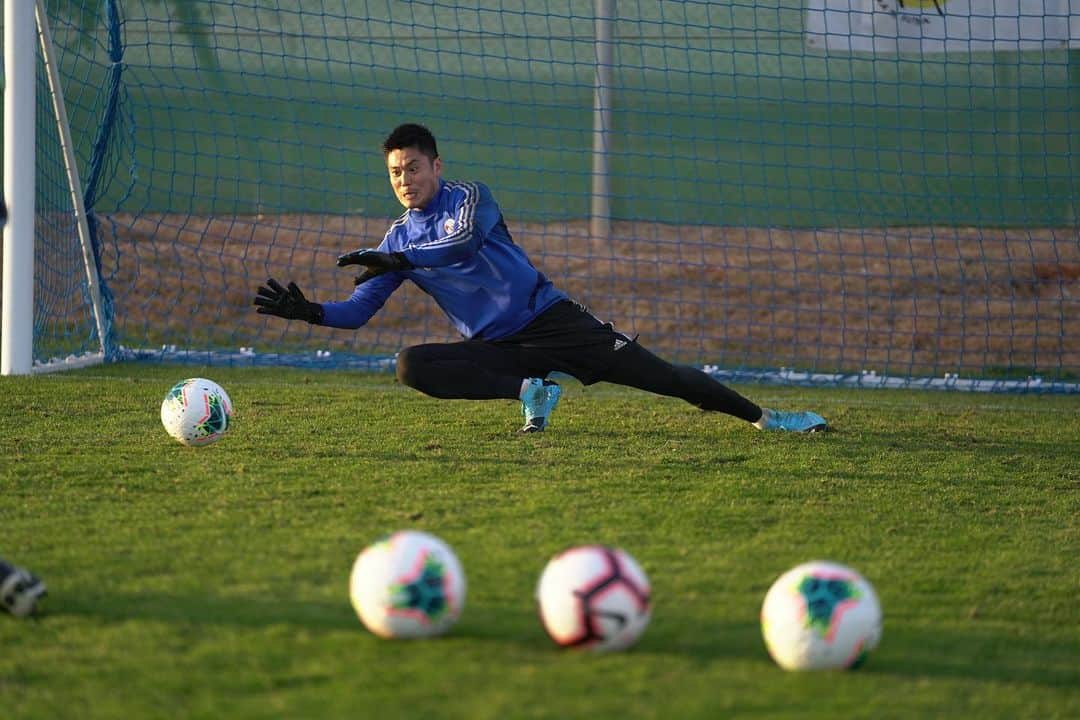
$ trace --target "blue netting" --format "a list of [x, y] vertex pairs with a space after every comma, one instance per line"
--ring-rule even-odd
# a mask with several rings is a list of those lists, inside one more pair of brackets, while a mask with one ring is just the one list
[[1080, 126], [1080, 60], [1061, 43], [993, 52], [841, 52], [804, 32], [803, 2], [619, 2], [611, 33], [610, 237], [593, 237], [589, 225], [597, 29], [591, 3], [543, 2], [278, 3], [250, 1], [197, 3], [134, 2], [94, 4], [51, 3], [82, 172], [96, 183], [91, 199], [100, 262], [111, 295], [116, 356], [174, 359], [179, 355], [226, 363], [272, 362], [380, 368], [405, 344], [456, 339], [448, 323], [423, 294], [404, 286], [369, 326], [356, 333], [259, 317], [250, 305], [254, 290], [268, 275], [296, 280], [316, 300], [343, 299], [351, 290], [351, 275], [333, 266], [340, 251], [375, 245], [398, 210], [386, 181], [379, 142], [400, 121], [422, 121], [437, 133], [449, 178], [483, 180], [494, 189], [515, 238], [553, 281], [669, 359], [715, 367], [728, 378], [839, 384], [1068, 391], [1080, 375], [1080, 338], [1071, 319], [1080, 316], [1079, 167], [1074, 128]]

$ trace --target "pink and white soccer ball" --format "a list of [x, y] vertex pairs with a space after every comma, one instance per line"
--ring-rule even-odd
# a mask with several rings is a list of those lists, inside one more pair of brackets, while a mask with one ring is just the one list
[[551, 559], [543, 570], [536, 592], [540, 620], [549, 637], [557, 644], [564, 647], [580, 647], [602, 652], [623, 650], [632, 646], [646, 629], [651, 617], [651, 587], [647, 576], [631, 555], [621, 549], [603, 545], [582, 545], [565, 550]]
[[781, 575], [767, 592], [761, 610], [761, 628], [768, 652], [778, 665], [787, 670], [814, 670], [855, 668], [862, 664], [870, 652], [878, 646], [882, 632], [882, 614], [878, 598], [871, 584], [855, 570], [842, 564], [826, 561], [812, 561], [797, 566]]
[[401, 530], [372, 543], [359, 553], [353, 565], [350, 577], [350, 598], [353, 607], [364, 626], [375, 635], [386, 638], [422, 638], [443, 634], [454, 625], [463, 610], [466, 594], [466, 578], [457, 556], [448, 544], [431, 534], [414, 530]]
[[190, 378], [173, 385], [163, 400], [160, 413], [161, 421], [168, 434], [181, 443], [188, 446], [204, 446], [218, 441], [228, 432], [233, 420], [233, 405], [227, 393], [219, 384], [204, 378]]

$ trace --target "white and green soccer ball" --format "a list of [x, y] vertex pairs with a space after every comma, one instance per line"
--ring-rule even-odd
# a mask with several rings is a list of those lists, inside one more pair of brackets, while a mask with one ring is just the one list
[[878, 646], [882, 631], [882, 614], [878, 598], [871, 584], [855, 570], [842, 564], [826, 561], [813, 561], [796, 566], [779, 577], [767, 592], [761, 610], [761, 627], [768, 652], [778, 665], [787, 670], [818, 670], [855, 668], [862, 664], [870, 652]]
[[649, 623], [651, 616], [651, 586], [646, 574], [630, 554], [619, 548], [603, 545], [583, 545], [570, 548], [553, 557], [542, 572], [536, 591], [537, 606], [541, 622], [548, 635], [558, 646], [584, 648], [600, 652], [625, 650], [635, 644]]
[[219, 384], [204, 378], [189, 378], [178, 383], [169, 390], [161, 405], [161, 422], [169, 435], [186, 446], [204, 446], [220, 440], [228, 431], [233, 421], [233, 406], [228, 394]]
[[359, 553], [352, 567], [349, 585], [351, 603], [363, 625], [375, 635], [385, 638], [423, 638], [444, 634], [456, 623], [463, 609], [466, 595], [466, 578], [457, 556], [448, 544], [431, 534], [414, 530], [401, 530], [372, 543]]

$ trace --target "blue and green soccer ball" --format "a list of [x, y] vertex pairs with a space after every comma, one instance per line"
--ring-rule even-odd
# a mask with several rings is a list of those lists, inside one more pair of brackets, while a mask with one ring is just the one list
[[220, 440], [229, 430], [233, 422], [233, 408], [230, 398], [222, 387], [213, 381], [203, 378], [189, 378], [178, 383], [169, 390], [161, 405], [161, 421], [169, 435], [186, 446], [204, 446]]
[[401, 529], [371, 544], [357, 555], [350, 575], [349, 588], [351, 602], [361, 622], [372, 633], [384, 638], [424, 638], [443, 634], [455, 624], [463, 609], [466, 592], [466, 579], [461, 565], [454, 551], [441, 539], [425, 532]]
[[768, 652], [778, 665], [787, 670], [851, 669], [860, 666], [879, 642], [882, 630], [882, 612], [874, 589], [864, 577], [851, 568], [834, 562], [814, 561], [801, 564], [780, 576], [768, 591], [761, 609], [761, 627]]

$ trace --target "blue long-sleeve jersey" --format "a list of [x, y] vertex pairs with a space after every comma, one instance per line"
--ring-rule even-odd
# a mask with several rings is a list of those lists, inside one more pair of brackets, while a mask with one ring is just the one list
[[342, 302], [323, 303], [323, 325], [340, 328], [360, 328], [375, 314], [406, 278], [431, 296], [465, 338], [495, 340], [516, 333], [552, 305], [567, 297], [533, 266], [523, 250], [513, 242], [499, 208], [487, 187], [481, 183], [440, 180], [440, 189], [425, 209], [409, 209], [390, 226], [377, 250], [385, 253], [402, 252], [414, 267], [410, 270], [384, 273], [356, 287], [350, 298]]

